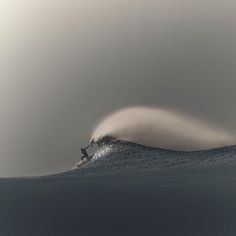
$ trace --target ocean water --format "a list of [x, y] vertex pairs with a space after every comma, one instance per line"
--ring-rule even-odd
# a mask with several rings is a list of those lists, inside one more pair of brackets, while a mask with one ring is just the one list
[[103, 141], [99, 146], [91, 161], [74, 170], [47, 176], [3, 179], [0, 180], [0, 236], [7, 236], [55, 236], [66, 235], [70, 236], [79, 235], [179, 235], [236, 236], [236, 145], [209, 150], [189, 152], [180, 152], [148, 147], [128, 142], [121, 142]]

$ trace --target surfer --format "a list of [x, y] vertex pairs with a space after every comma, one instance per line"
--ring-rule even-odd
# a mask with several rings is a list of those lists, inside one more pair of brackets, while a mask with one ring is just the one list
[[87, 150], [88, 149], [90, 145], [86, 146], [88, 147], [82, 148], [81, 147], [81, 151], [83, 155], [83, 157], [81, 157], [82, 161], [86, 158], [88, 159], [89, 157]]

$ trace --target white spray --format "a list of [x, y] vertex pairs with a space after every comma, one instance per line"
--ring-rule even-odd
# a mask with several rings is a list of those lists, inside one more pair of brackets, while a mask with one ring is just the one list
[[197, 120], [177, 113], [173, 111], [148, 107], [130, 107], [132, 108], [127, 108], [114, 113], [109, 116], [102, 121], [95, 130], [90, 141], [96, 142], [103, 138], [103, 137], [110, 136], [118, 140], [129, 141], [148, 146], [168, 149], [173, 150], [191, 151], [208, 149], [235, 144], [235, 138], [231, 135], [221, 129], [214, 127], [210, 127], [204, 123]]

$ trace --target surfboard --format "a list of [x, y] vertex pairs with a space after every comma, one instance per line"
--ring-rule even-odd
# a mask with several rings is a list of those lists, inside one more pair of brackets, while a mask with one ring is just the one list
[[83, 165], [87, 163], [92, 159], [93, 155], [91, 155], [87, 158], [85, 158], [79, 161], [72, 169], [76, 169]]

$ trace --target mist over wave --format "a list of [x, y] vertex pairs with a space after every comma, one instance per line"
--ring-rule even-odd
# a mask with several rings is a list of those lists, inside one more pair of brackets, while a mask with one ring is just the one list
[[201, 121], [178, 113], [174, 111], [164, 109], [148, 107], [130, 107], [118, 111], [110, 115], [101, 122], [94, 131], [92, 135], [91, 142], [97, 142], [106, 137], [111, 137], [118, 140], [129, 141], [147, 146], [163, 148], [172, 150], [189, 151], [202, 150], [226, 146], [235, 144], [235, 137], [218, 127], [213, 127]]

